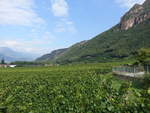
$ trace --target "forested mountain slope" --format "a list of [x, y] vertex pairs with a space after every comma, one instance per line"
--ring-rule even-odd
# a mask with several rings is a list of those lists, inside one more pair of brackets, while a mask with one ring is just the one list
[[72, 46], [65, 51], [61, 54], [58, 55], [57, 58], [53, 59], [49, 59], [50, 62], [57, 63], [62, 63], [81, 62], [96, 62], [109, 61], [115, 59], [119, 59], [131, 57], [134, 52], [141, 48], [146, 48], [150, 47], [150, 0], [146, 0], [144, 4], [140, 5], [139, 4], [135, 4], [121, 19], [120, 23], [115, 26], [107, 31], [103, 33], [98, 35], [92, 39], [87, 41], [81, 42], [80, 44], [76, 44]]

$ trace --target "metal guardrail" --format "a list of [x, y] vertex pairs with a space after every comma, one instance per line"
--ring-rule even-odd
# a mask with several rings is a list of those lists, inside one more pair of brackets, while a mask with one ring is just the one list
[[149, 74], [150, 72], [150, 65], [148, 64], [146, 65], [144, 65], [144, 69], [147, 74]]
[[112, 71], [113, 69], [113, 72], [122, 72], [133, 73], [144, 72], [144, 68], [142, 67], [136, 67], [132, 66], [134, 67], [130, 66], [116, 66], [118, 67], [113, 67]]
[[114, 68], [112, 70], [114, 74], [125, 76], [132, 77], [140, 77], [144, 75], [145, 74], [144, 67], [140, 66], [141, 67], [131, 66], [120, 66], [116, 67], [112, 67]]
[[150, 74], [150, 65], [148, 64], [147, 64], [143, 66], [121, 66], [113, 67], [112, 70], [113, 73], [119, 75], [127, 76], [132, 77], [140, 77], [144, 75], [145, 74]]

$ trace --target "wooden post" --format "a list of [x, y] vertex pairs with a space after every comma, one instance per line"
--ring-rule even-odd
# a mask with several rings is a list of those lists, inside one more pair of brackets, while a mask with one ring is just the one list
[[134, 78], [135, 76], [135, 65], [134, 67]]
[[147, 74], [149, 74], [150, 70], [149, 69], [149, 65], [147, 63]]

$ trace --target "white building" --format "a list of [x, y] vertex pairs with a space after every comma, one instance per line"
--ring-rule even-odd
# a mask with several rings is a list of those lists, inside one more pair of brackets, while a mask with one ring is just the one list
[[7, 65], [12, 68], [16, 67], [16, 65]]

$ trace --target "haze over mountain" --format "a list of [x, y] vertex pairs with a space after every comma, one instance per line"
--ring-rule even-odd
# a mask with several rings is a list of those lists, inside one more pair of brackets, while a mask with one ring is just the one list
[[[56, 54], [55, 57], [53, 57], [45, 58], [45, 55], [40, 58], [37, 59], [37, 61], [42, 61], [54, 63], [61, 63], [82, 62], [100, 62], [113, 60], [127, 58], [132, 57], [133, 53], [141, 48], [146, 48], [150, 47], [150, 0], [146, 0], [142, 5], [138, 4], [135, 4], [121, 19], [120, 23], [116, 25], [107, 31], [100, 34], [93, 38], [93, 39], [76, 44], [70, 47], [64, 51], [60, 54]], [[53, 55], [53, 52], [49, 55], [50, 57], [52, 53]]]
[[32, 54], [31, 54], [20, 52], [15, 51], [7, 47], [0, 47], [0, 59], [3, 59], [4, 58], [6, 62], [21, 61], [29, 61], [34, 60], [35, 56]]
[[57, 57], [58, 56], [66, 51], [67, 51], [67, 47], [66, 49], [60, 49], [52, 51], [50, 54], [43, 55], [42, 57], [35, 59], [38, 61], [48, 61], [52, 59], [56, 59]]

